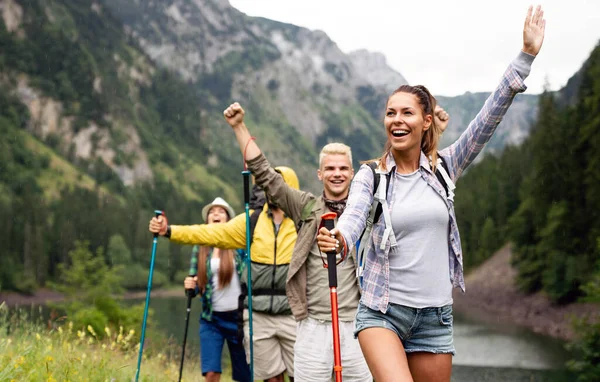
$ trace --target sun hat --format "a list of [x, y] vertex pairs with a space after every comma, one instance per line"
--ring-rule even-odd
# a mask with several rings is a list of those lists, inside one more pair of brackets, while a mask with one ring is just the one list
[[213, 202], [203, 207], [202, 212], [202, 216], [205, 222], [207, 221], [208, 214], [211, 208], [215, 206], [219, 206], [225, 209], [229, 215], [229, 219], [231, 219], [235, 217], [235, 213], [233, 209], [225, 200], [220, 197], [216, 197]]

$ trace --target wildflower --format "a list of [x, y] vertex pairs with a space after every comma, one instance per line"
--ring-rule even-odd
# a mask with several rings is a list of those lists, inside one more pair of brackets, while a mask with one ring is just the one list
[[62, 335], [63, 334], [63, 330], [62, 327], [59, 326], [58, 329], [59, 334]]
[[111, 335], [111, 332], [109, 327], [105, 327], [105, 329], [104, 330], [108, 337], [112, 336]]
[[94, 330], [92, 326], [90, 325], [88, 325], [87, 328], [88, 332], [93, 335], [93, 336], [97, 338], [97, 335]]
[[12, 342], [12, 340], [13, 339], [9, 338], [7, 340], [7, 345], [10, 345]]
[[26, 362], [23, 356], [22, 356], [18, 358], [15, 363], [14, 368], [17, 369]]
[[102, 344], [102, 349], [106, 349], [106, 344]]
[[47, 361], [45, 362], [52, 362], [54, 360], [52, 356], [47, 356], [45, 360]]
[[131, 329], [128, 334], [126, 338], [125, 337], [125, 342], [129, 342], [134, 334], [135, 334], [135, 331], [132, 329]]
[[36, 333], [36, 338], [38, 341], [41, 340], [41, 337], [39, 333]]

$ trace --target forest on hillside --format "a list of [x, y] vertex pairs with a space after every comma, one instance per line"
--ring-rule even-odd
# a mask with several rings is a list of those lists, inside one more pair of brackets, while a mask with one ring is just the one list
[[[127, 288], [145, 287], [151, 241], [146, 225], [154, 209], [163, 209], [178, 222], [196, 222], [203, 202], [225, 188], [195, 188], [182, 183], [189, 174], [181, 169], [182, 158], [197, 163], [206, 163], [211, 143], [196, 143], [199, 134], [205, 134], [198, 105], [208, 108], [214, 107], [200, 90], [189, 86], [173, 73], [157, 69], [150, 83], [139, 86], [138, 99], [131, 100], [130, 85], [115, 74], [111, 57], [118, 53], [126, 61], [136, 60], [135, 44], [124, 35], [120, 24], [107, 13], [100, 17], [82, 0], [68, 3], [70, 29], [45, 22], [47, 16], [39, 0], [27, 1], [27, 16], [22, 25], [26, 35], [38, 38], [21, 38], [0, 23], [0, 132], [5, 139], [0, 140], [0, 241], [3, 245], [0, 261], [0, 287], [4, 290], [32, 291], [57, 277], [57, 265], [66, 261], [68, 252], [76, 247], [76, 241], [87, 241], [92, 252], [103, 257], [108, 265], [124, 265], [128, 268]], [[585, 294], [585, 286], [600, 275], [600, 220], [596, 219], [600, 206], [600, 108], [600, 47], [596, 47], [578, 75], [579, 87], [574, 101], [566, 105], [549, 92], [540, 97], [538, 118], [529, 136], [521, 145], [508, 147], [498, 155], [489, 155], [471, 168], [458, 184], [456, 203], [467, 268], [476, 267], [506, 242], [513, 241], [515, 250], [514, 264], [519, 274], [519, 285], [526, 292], [545, 291], [555, 302], [570, 303]], [[135, 125], [154, 169], [159, 169], [152, 180], [128, 186], [101, 160], [86, 160], [74, 156], [71, 148], [62, 147], [60, 136], [41, 142], [29, 130], [31, 115], [11, 89], [19, 75], [23, 75], [46, 95], [62, 102], [66, 111], [74, 117], [74, 129], [83, 127], [91, 120], [118, 135], [118, 130], [105, 115], [117, 115]], [[186, 270], [189, 248], [161, 241], [159, 248], [157, 285], [180, 280], [180, 272]], [[233, 204], [239, 207], [241, 192], [240, 172], [222, 170], [223, 185], [238, 198]], [[94, 92], [94, 80], [97, 73], [102, 73], [104, 92]], [[225, 168], [239, 168], [239, 157], [227, 159]], [[124, 162], [134, 160], [121, 151], [116, 159]]]
[[[57, 277], [57, 266], [67, 260], [69, 251], [76, 247], [76, 241], [87, 241], [92, 252], [103, 256], [109, 265], [121, 264], [127, 266], [126, 288], [143, 288], [147, 281], [151, 237], [146, 229], [155, 209], [163, 209], [180, 221], [195, 221], [203, 203], [224, 187], [210, 177], [200, 188], [178, 181], [187, 177], [181, 168], [184, 158], [205, 164], [209, 150], [198, 144], [198, 134], [202, 133], [198, 106], [204, 102], [202, 95], [168, 71], [157, 70], [151, 83], [139, 86], [139, 100], [131, 97], [132, 84], [125, 81], [115, 72], [113, 56], [118, 54], [124, 61], [133, 61], [141, 56], [122, 32], [121, 24], [106, 14], [101, 17], [90, 9], [88, 1], [72, 1], [52, 10], [62, 18], [61, 22], [50, 23], [42, 1], [22, 1], [26, 11], [21, 27], [27, 39], [9, 31], [0, 18], [0, 133], [0, 230], [0, 289], [29, 293]], [[22, 76], [45, 96], [61, 101], [65, 115], [72, 116], [74, 133], [85, 127], [92, 121], [115, 137], [116, 143], [121, 132], [114, 120], [123, 120], [135, 126], [154, 169], [166, 169], [154, 172], [153, 180], [126, 187], [117, 174], [100, 159], [86, 159], [75, 156], [74, 145], [65, 148], [63, 137], [51, 132], [43, 142], [31, 133], [32, 118], [26, 106], [18, 99], [14, 89]], [[159, 245], [156, 284], [160, 286], [175, 278], [176, 272], [186, 268], [189, 248], [165, 242]], [[116, 165], [136, 160], [114, 144]], [[235, 184], [242, 175], [230, 172], [222, 175], [226, 183]], [[104, 92], [94, 91], [94, 78], [101, 73]]]
[[467, 266], [473, 268], [508, 241], [515, 243], [513, 263], [517, 270], [519, 287], [526, 292], [544, 291], [553, 300], [560, 303], [572, 302], [585, 294], [581, 287], [600, 278], [600, 221], [598, 217], [600, 206], [600, 48], [598, 44], [579, 73], [581, 81], [575, 102], [568, 105], [560, 104], [553, 93], [547, 92], [540, 96], [538, 117], [529, 136], [520, 146], [507, 147], [499, 156], [488, 155], [459, 181], [457, 188], [456, 207]]

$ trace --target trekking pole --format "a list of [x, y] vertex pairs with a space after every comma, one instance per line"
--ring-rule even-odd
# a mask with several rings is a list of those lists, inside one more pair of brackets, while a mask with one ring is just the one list
[[[149, 274], [148, 278], [147, 291], [144, 311], [142, 328], [140, 342], [135, 380], [137, 382], [139, 378], [140, 369], [141, 365], [143, 349], [144, 345], [146, 327], [150, 297], [151, 288], [154, 269], [155, 257], [158, 239], [158, 233], [154, 233], [150, 266]], [[163, 211], [159, 210], [154, 211], [156, 217], [164, 215]]]
[[[327, 252], [327, 264], [330, 292], [332, 319], [333, 345], [334, 353], [334, 362], [335, 382], [342, 382], [342, 373], [339, 326], [337, 291], [337, 277], [336, 250]], [[334, 220], [337, 215], [336, 213], [325, 213], [321, 218], [325, 228], [327, 228], [330, 232], [334, 227]]]
[[250, 171], [246, 170], [242, 171], [244, 182], [244, 196], [246, 220], [246, 249], [247, 257], [246, 257], [248, 292], [248, 301], [249, 323], [249, 339], [250, 361], [250, 380], [254, 381], [254, 370], [253, 347], [253, 331], [252, 308], [252, 279], [251, 274], [250, 233], [250, 215], [249, 210], [250, 190], [249, 183]]
[[[181, 382], [183, 366], [184, 364], [185, 353], [187, 338], [189, 324], [189, 320], [191, 309], [191, 303], [194, 296], [194, 289], [185, 289], [185, 293], [187, 297], [187, 306], [186, 313], [185, 326], [182, 349], [179, 372], [179, 377], [178, 381]], [[190, 268], [188, 273], [189, 277], [194, 277], [197, 273], [197, 261], [198, 263], [197, 253], [194, 253], [190, 261]]]

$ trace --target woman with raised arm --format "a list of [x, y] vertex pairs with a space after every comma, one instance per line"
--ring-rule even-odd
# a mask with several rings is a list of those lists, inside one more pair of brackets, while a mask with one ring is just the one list
[[[451, 146], [438, 152], [439, 127], [434, 123], [435, 100], [425, 87], [402, 85], [387, 100], [384, 123], [388, 138], [383, 154], [377, 161], [379, 174], [389, 174], [389, 189], [379, 194], [383, 212], [367, 238], [365, 266], [363, 276], [363, 292], [357, 313], [355, 332], [370, 369], [376, 381], [451, 381], [453, 347], [452, 287], [464, 288], [462, 249], [454, 211], [453, 194], [444, 188], [454, 183], [489, 141], [516, 94], [525, 91], [524, 79], [528, 76], [533, 61], [542, 46], [545, 28], [542, 8], [538, 6], [534, 11], [530, 6], [525, 20], [522, 50], [509, 66], [496, 89], [463, 134]], [[345, 212], [339, 219], [337, 227], [330, 232], [323, 227], [317, 238], [321, 252], [350, 250], [363, 232], [374, 197], [374, 172], [364, 164], [353, 179]], [[445, 162], [448, 172], [439, 164], [438, 157]], [[444, 177], [444, 185], [436, 175], [438, 171]]]

